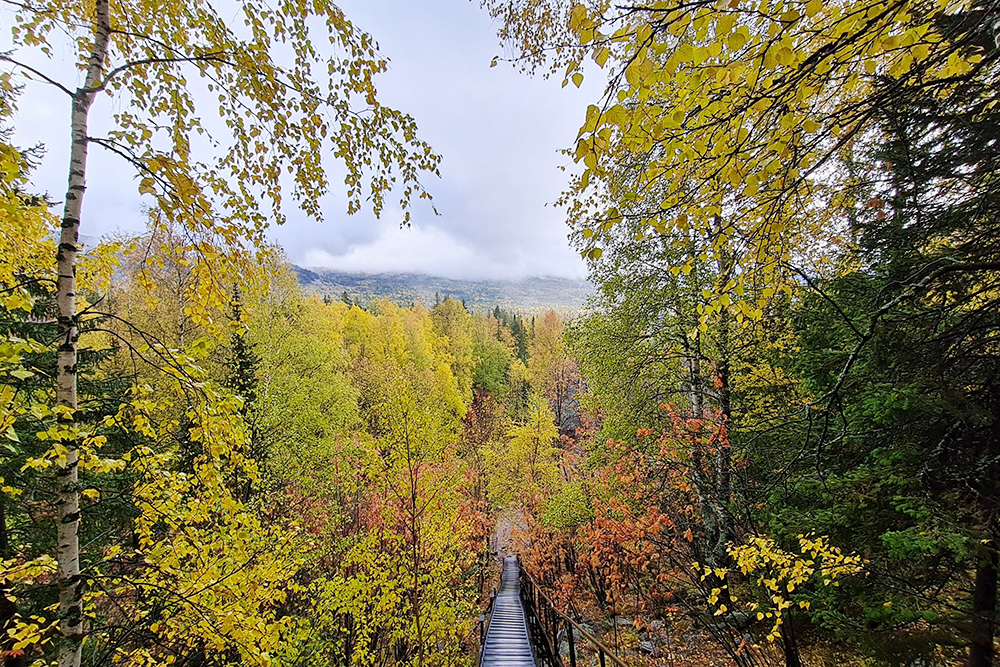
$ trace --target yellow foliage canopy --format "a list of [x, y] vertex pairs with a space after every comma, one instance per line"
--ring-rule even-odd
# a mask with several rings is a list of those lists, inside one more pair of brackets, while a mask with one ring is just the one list
[[563, 199], [570, 207], [570, 220], [592, 243], [583, 253], [595, 262], [600, 256], [599, 238], [627, 218], [641, 220], [648, 234], [678, 233], [704, 238], [709, 242], [700, 259], [737, 263], [733, 284], [719, 286], [712, 305], [748, 318], [759, 318], [763, 302], [787, 287], [782, 280], [795, 253], [821, 246], [837, 223], [836, 206], [851, 177], [836, 161], [873, 131], [881, 108], [917, 87], [944, 96], [985, 66], [967, 0], [846, 0], [831, 3], [818, 0], [703, 0], [696, 2], [652, 0], [621, 6], [607, 0], [531, 0], [527, 2], [482, 1], [502, 23], [501, 37], [513, 45], [529, 69], [545, 64], [574, 82], [588, 59], [608, 72], [609, 84], [603, 100], [589, 107], [571, 157], [584, 168]]

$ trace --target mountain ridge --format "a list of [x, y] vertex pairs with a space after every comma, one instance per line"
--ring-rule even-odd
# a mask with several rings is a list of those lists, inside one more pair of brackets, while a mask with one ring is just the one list
[[409, 272], [361, 273], [314, 267], [301, 267], [293, 264], [291, 268], [296, 273], [300, 286], [307, 292], [341, 299], [345, 291], [353, 303], [365, 305], [376, 299], [384, 298], [402, 305], [419, 302], [431, 308], [437, 299], [451, 298], [464, 301], [471, 312], [481, 312], [499, 306], [504, 309], [530, 314], [551, 309], [563, 315], [573, 315], [579, 312], [594, 289], [587, 280], [555, 277], [528, 277], [517, 280], [461, 280]]

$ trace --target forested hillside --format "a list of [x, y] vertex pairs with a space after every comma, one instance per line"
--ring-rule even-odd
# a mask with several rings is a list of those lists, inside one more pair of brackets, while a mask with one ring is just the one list
[[417, 303], [431, 305], [446, 298], [451, 298], [462, 302], [472, 311], [480, 312], [498, 306], [511, 311], [537, 315], [549, 310], [565, 315], [577, 314], [594, 289], [587, 281], [548, 277], [535, 277], [518, 280], [457, 280], [418, 274], [374, 274], [350, 273], [318, 268], [309, 269], [293, 266], [301, 286], [308, 292], [365, 305], [381, 298], [404, 304]]
[[[495, 572], [490, 543], [497, 517], [522, 493], [549, 487], [559, 475], [558, 434], [573, 432], [579, 421], [574, 396], [581, 384], [560, 337], [563, 322], [551, 311], [535, 319], [501, 311], [471, 315], [458, 301], [446, 299], [432, 310], [375, 300], [367, 309], [302, 294], [293, 273], [275, 256], [261, 281], [241, 288], [235, 278], [225, 308], [208, 319], [198, 319], [189, 300], [197, 281], [193, 251], [163, 252], [179, 239], [158, 229], [122, 250], [120, 275], [100, 297], [87, 297], [86, 344], [80, 351], [80, 406], [75, 413], [80, 445], [82, 569], [91, 583], [81, 607], [89, 626], [84, 662], [212, 664], [221, 655], [238, 662], [290, 664], [365, 664], [408, 659], [444, 664], [467, 660], [473, 645], [473, 621]], [[2, 467], [6, 495], [0, 544], [6, 549], [8, 651], [33, 647], [31, 658], [54, 655], [56, 562], [50, 556], [56, 529], [50, 509], [66, 454], [58, 408], [47, 407], [45, 381], [53, 372], [54, 303], [43, 282], [24, 283], [4, 312], [5, 350], [4, 431], [8, 442]]]
[[[521, 663], [551, 667], [988, 666], [996, 664], [1000, 563], [1000, 7], [986, 2], [604, 2], [483, 0], [510, 57], [523, 68], [579, 86], [599, 71], [608, 77], [578, 134], [564, 205], [573, 246], [586, 261], [594, 291], [574, 317], [560, 307], [580, 296], [578, 283], [529, 282], [520, 301], [505, 301], [491, 282], [459, 292], [456, 285], [376, 276], [312, 293], [345, 277], [294, 268], [266, 234], [293, 207], [319, 221], [333, 181], [344, 181], [347, 213], [402, 210], [405, 223], [440, 161], [407, 114], [382, 103], [375, 81], [389, 66], [372, 39], [329, 3], [87, 2], [6, 3], [13, 49], [0, 55], [0, 538], [0, 667], [128, 666], [507, 667], [480, 659], [492, 623], [516, 623]], [[41, 195], [32, 175], [43, 148], [15, 145], [16, 105], [27, 86], [48, 86], [67, 102], [68, 188], [58, 205]], [[105, 149], [135, 178], [145, 229], [81, 244], [97, 212], [84, 205], [86, 186], [110, 175], [88, 167], [88, 150]], [[505, 614], [493, 614], [502, 555], [509, 563]]]

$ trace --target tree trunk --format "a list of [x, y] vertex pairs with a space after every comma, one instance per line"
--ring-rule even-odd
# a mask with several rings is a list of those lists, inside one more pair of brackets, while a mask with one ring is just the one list
[[994, 639], [996, 631], [996, 618], [998, 571], [998, 554], [994, 544], [990, 542], [980, 556], [977, 565], [973, 598], [972, 636], [968, 663], [969, 667], [990, 667], [994, 660]]
[[[730, 378], [731, 332], [732, 319], [728, 310], [724, 307], [719, 314], [717, 345], [716, 376], [713, 380], [717, 388], [718, 406], [723, 422], [718, 426], [723, 431], [716, 448], [716, 479], [717, 493], [716, 500], [720, 537], [727, 544], [735, 539], [734, 521], [730, 513], [730, 503], [733, 497], [732, 484], [732, 451], [727, 430], [731, 427], [732, 410]], [[719, 275], [718, 282], [721, 290], [731, 281], [733, 271], [733, 262], [728, 251], [723, 246], [718, 264]], [[717, 234], [722, 235], [722, 219], [716, 216]]]
[[[64, 409], [59, 416], [60, 422], [72, 429], [76, 423], [77, 397], [77, 363], [78, 329], [76, 315], [75, 283], [80, 220], [85, 183], [88, 142], [88, 116], [102, 76], [110, 38], [110, 13], [109, 0], [96, 0], [95, 13], [94, 41], [84, 84], [73, 94], [71, 124], [71, 147], [68, 183], [57, 256], [58, 279], [57, 292], [59, 345], [57, 356], [56, 395], [57, 405]], [[78, 443], [72, 439], [64, 444], [67, 448], [66, 465], [57, 471], [57, 556], [59, 567], [59, 608], [61, 637], [58, 661], [59, 667], [79, 667], [81, 659], [81, 649], [84, 630], [83, 619], [79, 539], [80, 509], [78, 475]]]
[[[692, 417], [699, 419], [704, 418], [704, 382], [702, 377], [700, 332], [696, 331], [696, 335], [688, 347], [688, 357], [685, 361], [688, 373], [690, 409]], [[695, 327], [699, 326], [696, 315], [695, 320]]]
[[[719, 409], [725, 418], [728, 425], [732, 418], [731, 392], [730, 381], [730, 341], [731, 317], [727, 308], [723, 307], [719, 314], [719, 330], [717, 347], [718, 349], [716, 370], [718, 375], [717, 380]], [[734, 270], [734, 262], [726, 245], [722, 244], [720, 251], [720, 256], [717, 263], [719, 275], [717, 280], [719, 289], [725, 289], [732, 278]], [[722, 216], [716, 216], [715, 221], [716, 226], [714, 238], [721, 237], [723, 230]]]
[[786, 617], [780, 628], [780, 632], [785, 660], [785, 667], [802, 667], [802, 663], [800, 658], [792, 617], [789, 613]]

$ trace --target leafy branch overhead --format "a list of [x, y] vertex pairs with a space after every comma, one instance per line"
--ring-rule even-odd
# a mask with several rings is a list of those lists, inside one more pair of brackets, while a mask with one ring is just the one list
[[[438, 157], [417, 135], [413, 117], [379, 103], [375, 79], [388, 65], [371, 36], [355, 27], [335, 5], [324, 2], [284, 3], [274, 8], [249, 1], [234, 8], [235, 22], [209, 2], [114, 5], [108, 17], [108, 56], [92, 86], [74, 91], [68, 85], [49, 80], [69, 95], [105, 93], [121, 99], [110, 134], [93, 139], [130, 162], [140, 177], [140, 191], [153, 197], [170, 218], [213, 229], [230, 241], [245, 233], [259, 233], [270, 219], [281, 224], [288, 212], [282, 206], [282, 186], [290, 186], [296, 205], [313, 217], [322, 220], [321, 197], [331, 190], [325, 156], [332, 155], [344, 165], [348, 212], [358, 212], [367, 199], [376, 215], [384, 211], [386, 195], [397, 185], [402, 209], [407, 215], [413, 199], [430, 197], [419, 181], [421, 172], [436, 173]], [[94, 8], [87, 3], [20, 3], [11, 28], [16, 47], [51, 53], [66, 34], [77, 36], [78, 63], [88, 63], [94, 43]], [[4, 58], [25, 74], [31, 69], [19, 62], [16, 51]], [[316, 46], [329, 42], [332, 50]]]
[[670, 268], [688, 273], [696, 261], [736, 261], [733, 278], [712, 287], [714, 297], [701, 314], [701, 323], [726, 308], [739, 317], [760, 318], [766, 301], [776, 292], [789, 293], [790, 264], [815, 261], [803, 248], [823, 248], [843, 220], [836, 211], [851, 191], [852, 176], [835, 164], [859, 141], [877, 132], [887, 106], [920, 93], [943, 98], [995, 64], [997, 48], [992, 26], [981, 19], [988, 10], [967, 2], [891, 0], [824, 3], [819, 0], [760, 2], [644, 2], [622, 5], [604, 1], [533, 0], [522, 4], [488, 0], [482, 3], [503, 23], [501, 34], [527, 69], [542, 67], [578, 84], [593, 62], [608, 73], [608, 89], [601, 101], [590, 106], [571, 156], [584, 167], [564, 196], [571, 224], [591, 241], [582, 252], [592, 260], [600, 259], [602, 241], [613, 228], [633, 219], [641, 223], [636, 237], [677, 233], [702, 238], [706, 243], [698, 255]]

